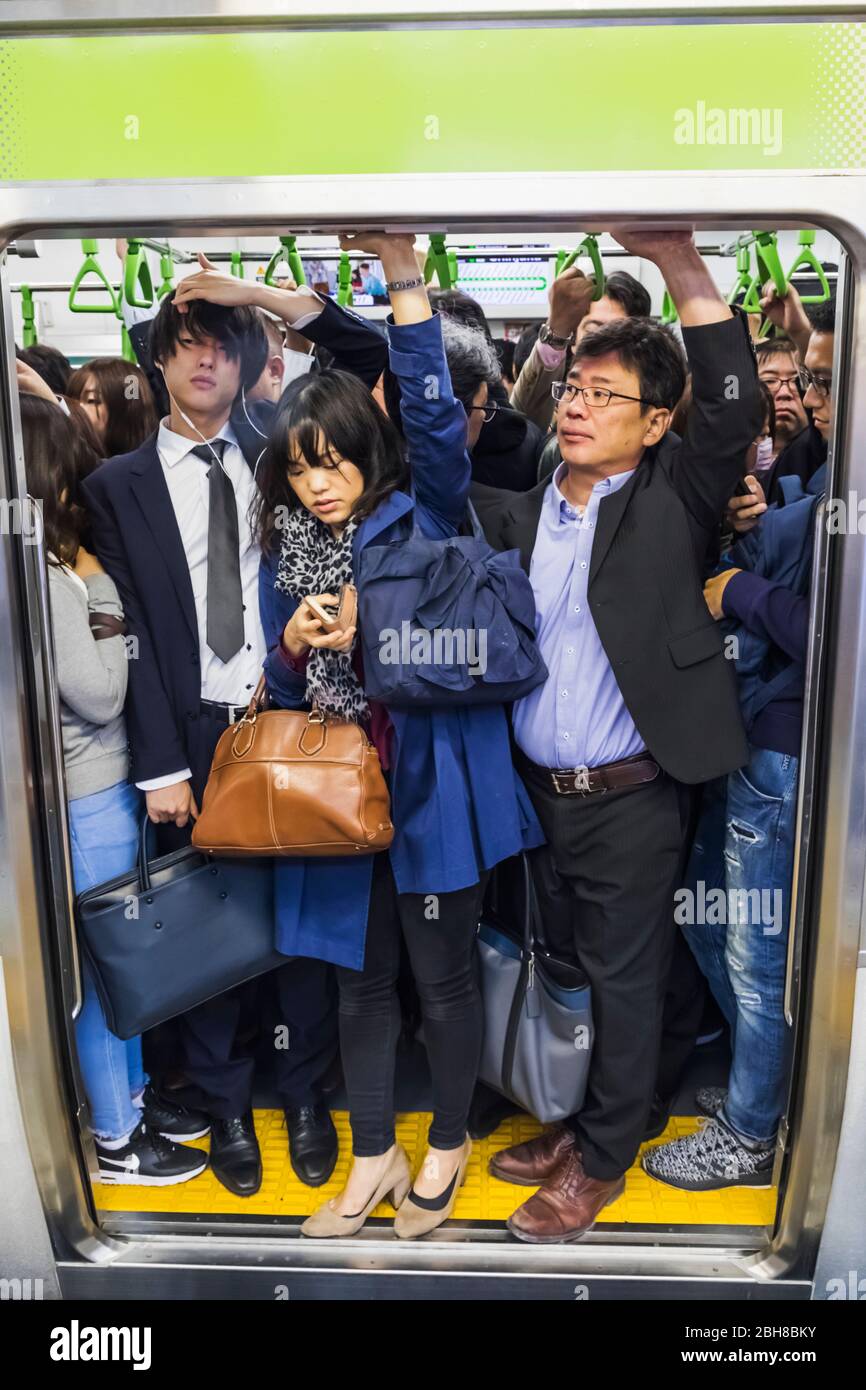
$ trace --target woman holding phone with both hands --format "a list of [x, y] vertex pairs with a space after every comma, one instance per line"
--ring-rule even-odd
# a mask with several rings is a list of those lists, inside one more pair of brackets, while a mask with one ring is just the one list
[[[512, 766], [505, 709], [500, 705], [395, 710], [366, 700], [354, 622], [326, 631], [346, 585], [354, 585], [365, 546], [397, 542], [417, 528], [428, 539], [455, 536], [465, 516], [470, 482], [466, 411], [453, 395], [438, 316], [431, 311], [410, 235], [373, 233], [341, 238], [342, 246], [382, 260], [393, 312], [387, 326], [391, 369], [400, 385], [402, 436], [362, 383], [346, 371], [328, 370], [293, 381], [278, 405], [261, 468], [261, 611], [270, 650], [264, 668], [272, 705], [295, 708], [317, 705], [327, 715], [362, 723], [374, 741], [389, 783], [395, 836], [389, 852], [355, 858], [285, 859], [277, 861], [277, 945], [289, 954], [318, 956], [337, 965], [341, 1050], [350, 1106], [354, 1159], [345, 1188], [304, 1223], [303, 1234], [322, 1237], [354, 1234], [386, 1195], [398, 1207], [394, 1231], [401, 1237], [420, 1236], [448, 1219], [472, 1151], [466, 1128], [482, 1042], [481, 1002], [473, 970], [474, 941], [485, 875], [496, 863], [544, 839], [526, 793]], [[434, 1096], [427, 1152], [414, 1178], [394, 1129], [394, 1068], [401, 1018], [396, 988], [402, 932], [422, 1005]], [[187, 297], [245, 294], [255, 304], [263, 288], [204, 275], [181, 283]]]

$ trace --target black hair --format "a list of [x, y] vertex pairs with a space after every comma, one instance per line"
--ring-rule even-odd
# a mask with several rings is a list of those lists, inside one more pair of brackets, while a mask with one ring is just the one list
[[163, 364], [175, 354], [179, 337], [189, 336], [198, 341], [210, 336], [221, 344], [230, 360], [241, 362], [241, 387], [249, 391], [259, 379], [268, 357], [268, 341], [258, 310], [251, 306], [226, 307], [201, 300], [190, 300], [186, 313], [181, 314], [175, 307], [173, 293], [164, 298], [151, 325], [149, 344], [153, 359]]
[[507, 379], [514, 380], [514, 356], [516, 344], [513, 339], [494, 339], [493, 343], [499, 358], [501, 373]]
[[604, 295], [620, 305], [628, 317], [649, 317], [651, 309], [651, 297], [646, 287], [627, 271], [616, 271], [605, 277]]
[[813, 332], [825, 334], [833, 334], [835, 329], [836, 305], [835, 296], [818, 304], [804, 306]]
[[763, 413], [768, 422], [768, 432], [771, 439], [775, 437], [776, 427], [775, 398], [765, 382], [759, 382], [760, 393], [763, 405]]
[[[687, 371], [685, 356], [680, 344], [667, 327], [653, 323], [650, 319], [629, 317], [607, 324], [584, 336], [574, 348], [574, 362], [601, 357], [609, 353], [615, 353], [624, 367], [635, 372], [639, 380], [640, 395], [646, 404], [673, 410], [683, 393]], [[648, 407], [644, 404], [641, 414]]]
[[483, 332], [488, 341], [493, 341], [487, 318], [481, 305], [474, 299], [462, 291], [454, 289], [435, 289], [428, 291], [428, 299], [433, 310]]
[[[55, 561], [73, 565], [80, 545], [83, 516], [74, 501], [78, 482], [76, 463], [80, 446], [75, 428], [59, 405], [29, 393], [20, 393], [19, 404], [23, 437], [25, 468], [28, 490], [39, 505], [46, 550], [56, 557]], [[61, 500], [64, 490], [68, 496]]]
[[756, 359], [760, 362], [763, 358], [783, 354], [797, 358], [797, 347], [791, 339], [784, 336], [766, 338], [755, 344], [755, 351]]
[[515, 346], [513, 361], [513, 371], [515, 379], [518, 377], [536, 342], [542, 325], [538, 322], [525, 328]]
[[16, 357], [34, 369], [56, 395], [65, 394], [68, 380], [72, 369], [69, 361], [61, 351], [46, 344], [37, 344], [31, 347], [22, 349], [16, 347]]
[[[291, 486], [287, 474], [292, 448], [311, 466], [332, 465], [335, 456], [353, 463], [362, 473], [365, 487], [352, 512], [353, 518], [359, 520], [371, 513], [392, 491], [408, 487], [409, 471], [399, 433], [358, 378], [343, 370], [331, 369], [297, 378], [287, 388], [277, 405], [259, 475], [261, 493], [255, 520], [262, 548], [266, 553], [276, 547], [279, 530], [277, 507], [292, 509], [302, 505]], [[320, 453], [320, 439], [325, 449]]]

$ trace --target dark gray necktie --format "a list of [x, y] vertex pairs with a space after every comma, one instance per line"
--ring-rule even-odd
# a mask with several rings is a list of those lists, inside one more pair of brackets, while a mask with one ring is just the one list
[[202, 444], [191, 451], [197, 458], [212, 465], [208, 471], [209, 499], [207, 589], [207, 645], [224, 662], [228, 662], [244, 643], [244, 630], [239, 531], [235, 493], [230, 479], [222, 466], [216, 464], [214, 453], [218, 455], [221, 463], [228, 441], [216, 438], [210, 445]]

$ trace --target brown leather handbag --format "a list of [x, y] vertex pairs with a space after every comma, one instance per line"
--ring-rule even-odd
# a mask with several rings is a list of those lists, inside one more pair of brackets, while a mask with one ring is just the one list
[[310, 712], [267, 708], [267, 695], [263, 676], [242, 720], [224, 731], [217, 745], [192, 841], [201, 850], [225, 856], [335, 856], [371, 853], [388, 848], [393, 838], [389, 796], [376, 749], [357, 724], [328, 717], [314, 707]]

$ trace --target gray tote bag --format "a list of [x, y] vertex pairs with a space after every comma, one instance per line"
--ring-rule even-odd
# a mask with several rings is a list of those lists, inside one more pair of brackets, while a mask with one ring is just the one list
[[522, 941], [491, 913], [483, 915], [477, 938], [485, 1032], [478, 1078], [545, 1124], [560, 1120], [580, 1110], [585, 1094], [593, 1036], [590, 985], [579, 966], [555, 957], [546, 949], [538, 900], [526, 854], [521, 856], [523, 873]]

